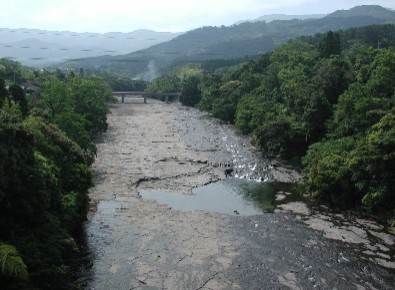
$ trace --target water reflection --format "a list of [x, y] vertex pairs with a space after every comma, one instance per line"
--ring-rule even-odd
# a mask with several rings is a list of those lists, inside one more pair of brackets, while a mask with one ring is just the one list
[[[287, 192], [293, 192], [294, 190], [290, 185], [284, 184], [259, 183], [241, 179], [230, 178], [207, 185], [193, 190], [194, 195], [185, 195], [173, 192], [165, 192], [158, 190], [139, 190], [143, 198], [154, 200], [162, 204], [166, 204], [176, 210], [189, 211], [195, 211], [200, 210], [204, 211], [222, 213], [236, 215], [253, 215], [260, 214], [264, 212], [272, 212], [275, 208], [276, 195], [282, 190]], [[282, 202], [288, 201], [294, 194], [288, 194]]]

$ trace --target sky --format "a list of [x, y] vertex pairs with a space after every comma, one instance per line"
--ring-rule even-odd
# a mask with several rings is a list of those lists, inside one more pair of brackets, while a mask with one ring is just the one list
[[100, 33], [111, 32], [129, 32], [140, 29], [147, 29], [164, 32], [183, 32], [205, 26], [212, 26], [231, 25], [240, 20], [248, 20], [255, 19], [263, 15], [278, 14], [298, 15], [307, 14], [326, 14], [342, 9], [348, 9], [360, 5], [378, 5], [395, 10], [395, 0], [365, 1], [361, 0], [218, 0], [0, 0], [1, 7], [0, 12], [0, 28], [22, 28], [39, 29], [55, 31], [92, 32]]

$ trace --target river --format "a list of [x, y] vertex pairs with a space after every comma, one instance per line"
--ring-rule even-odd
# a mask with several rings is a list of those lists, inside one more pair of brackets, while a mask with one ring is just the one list
[[148, 104], [135, 103], [111, 105], [111, 112], [108, 116], [109, 128], [98, 142], [98, 154], [93, 167], [95, 174], [95, 185], [90, 191], [91, 207], [85, 227], [86, 253], [82, 258], [83, 262], [77, 278], [77, 283], [87, 289], [385, 289], [393, 289], [395, 285], [395, 238], [376, 222], [350, 214], [332, 211], [325, 207], [310, 208], [302, 201], [295, 198], [288, 184], [301, 180], [300, 174], [276, 159], [262, 159], [247, 138], [239, 135], [229, 126], [211, 118], [206, 114], [191, 108], [149, 100]]

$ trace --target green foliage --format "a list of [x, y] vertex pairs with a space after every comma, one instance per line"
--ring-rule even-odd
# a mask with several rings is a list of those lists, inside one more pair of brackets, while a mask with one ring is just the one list
[[[395, 176], [394, 159], [394, 100], [395, 82], [393, 78], [395, 71], [394, 48], [374, 51], [367, 48], [363, 52], [363, 48], [359, 46], [357, 54], [353, 53], [357, 80], [348, 87], [340, 96], [334, 107], [333, 117], [328, 124], [328, 140], [323, 141], [321, 145], [312, 146], [309, 150], [305, 159], [308, 178], [306, 184], [312, 193], [316, 192], [338, 206], [345, 207], [356, 205], [363, 206], [370, 210], [385, 209], [389, 211], [393, 210], [395, 206], [391, 187]], [[339, 150], [338, 144], [344, 144], [343, 140], [353, 140]]]
[[190, 77], [194, 76], [199, 78], [202, 76], [203, 72], [203, 70], [197, 65], [187, 64], [183, 66], [179, 68], [178, 67], [176, 74], [178, 78], [182, 81], [187, 78]]
[[212, 106], [212, 110], [213, 116], [221, 119], [227, 122], [233, 123], [234, 121], [237, 106], [242, 96], [242, 89], [241, 91], [242, 81], [229, 81], [221, 86], [219, 89], [219, 97], [215, 99]]
[[329, 124], [330, 130], [334, 136], [347, 136], [355, 134], [362, 134], [391, 110], [395, 103], [395, 96], [394, 92], [395, 86], [395, 81], [393, 77], [395, 73], [395, 48], [381, 50], [375, 53], [369, 65], [358, 66], [359, 70], [356, 74], [360, 74], [362, 69], [364, 76], [362, 80], [351, 85], [349, 89], [342, 94], [335, 108], [333, 121]]
[[99, 79], [95, 78], [84, 78], [74, 77], [63, 80], [56, 79], [46, 85], [43, 91], [43, 99], [48, 108], [51, 116], [51, 120], [56, 124], [75, 142], [84, 150], [88, 162], [91, 163], [96, 155], [96, 147], [91, 139], [97, 134], [103, 132], [107, 129], [106, 117], [108, 110], [106, 102], [111, 100], [111, 90], [109, 86]]
[[2, 107], [4, 102], [5, 102], [5, 100], [9, 98], [9, 92], [6, 90], [5, 85], [4, 79], [0, 78], [0, 110], [1, 108]]
[[271, 153], [278, 154], [284, 154], [284, 149], [288, 147], [291, 140], [291, 124], [289, 120], [279, 120], [275, 120], [271, 122], [266, 122], [262, 124], [260, 128], [255, 131], [255, 138], [259, 140], [257, 140], [257, 144], [264, 150]]
[[318, 197], [331, 203], [339, 207], [345, 208], [355, 204], [360, 205], [360, 199], [353, 185], [350, 181], [353, 173], [350, 167], [352, 156], [352, 152], [356, 142], [353, 138], [347, 137], [345, 138], [337, 139], [315, 144], [310, 147], [308, 152], [304, 159], [304, 165], [307, 177], [306, 183], [307, 189], [314, 197]]
[[64, 111], [72, 111], [75, 107], [75, 99], [73, 95], [72, 88], [63, 81], [59, 79], [55, 79], [49, 83], [44, 87], [43, 94], [43, 99], [46, 105], [47, 105], [53, 119], [57, 114], [58, 114]]
[[34, 165], [35, 161], [33, 148], [34, 142], [33, 136], [23, 128], [20, 116], [11, 111], [7, 111], [3, 109], [0, 113], [0, 202], [1, 214], [0, 229], [4, 229], [3, 233], [7, 233], [11, 234], [11, 232], [5, 230], [9, 226], [8, 221], [12, 224], [14, 218], [19, 219], [18, 214], [28, 217], [29, 222], [33, 222], [40, 218], [34, 214], [45, 208], [48, 199], [42, 187], [36, 194], [29, 194], [32, 188], [24, 186], [24, 184], [30, 184], [34, 179], [36, 173]]
[[107, 82], [113, 91], [144, 91], [147, 87], [147, 82], [146, 82], [142, 80], [133, 80], [128, 78], [122, 77], [120, 77], [114, 74], [107, 72], [103, 71], [105, 72], [101, 72], [100, 76], [103, 80]]
[[236, 127], [240, 129], [243, 134], [250, 134], [261, 122], [261, 120], [264, 116], [263, 100], [262, 102], [260, 98], [258, 98], [252, 95], [246, 95], [239, 103], [236, 112], [236, 119], [235, 123]]
[[31, 117], [24, 122], [25, 127], [34, 134], [37, 149], [49, 160], [53, 163], [56, 169], [57, 187], [62, 189], [62, 193], [58, 196], [56, 202], [53, 206], [57, 206], [59, 211], [59, 216], [61, 219], [63, 214], [71, 216], [68, 212], [68, 207], [62, 209], [63, 204], [60, 200], [63, 195], [67, 195], [71, 192], [78, 193], [75, 213], [72, 220], [66, 223], [68, 229], [75, 230], [80, 223], [84, 221], [87, 208], [87, 204], [88, 200], [86, 194], [87, 190], [92, 186], [92, 173], [88, 166], [90, 159], [86, 160], [86, 156], [79, 146], [68, 138], [57, 126], [45, 124], [42, 120]]
[[92, 137], [99, 133], [103, 132], [107, 129], [106, 116], [108, 112], [108, 108], [106, 105], [106, 101], [112, 99], [111, 94], [111, 89], [108, 84], [96, 78], [72, 78], [66, 85], [72, 89], [72, 95], [75, 102], [75, 107], [73, 108], [75, 112], [83, 116], [89, 123], [88, 127], [86, 128]]
[[[202, 94], [198, 107], [225, 121], [232, 122], [245, 134], [250, 134], [253, 141], [265, 154], [275, 154], [297, 162], [302, 162], [306, 175], [305, 188], [311, 195], [341, 208], [358, 207], [373, 211], [383, 210], [394, 211], [395, 205], [391, 185], [395, 179], [394, 166], [394, 141], [395, 69], [395, 48], [391, 47], [378, 49], [359, 42], [362, 39], [373, 38], [373, 34], [383, 35], [395, 27], [392, 26], [377, 26], [358, 30], [331, 32], [313, 37], [306, 37], [292, 41], [280, 47], [272, 53], [233, 67], [219, 69], [213, 73], [206, 73], [201, 77], [200, 86]], [[344, 44], [341, 52], [340, 38]], [[357, 39], [353, 39], [353, 35], [357, 35]], [[368, 40], [376, 46], [373, 40]]]
[[20, 81], [22, 72], [22, 67], [20, 63], [18, 62], [3, 58], [1, 59], [0, 60], [0, 78], [2, 78], [8, 80], [13, 83]]
[[[95, 78], [71, 77], [62, 76], [60, 80], [56, 74], [36, 72], [30, 76], [43, 87], [43, 98], [35, 103], [36, 107], [29, 112], [23, 104], [26, 99], [25, 91], [17, 85], [10, 86], [10, 92], [13, 98], [11, 102], [3, 102], [0, 108], [0, 242], [0, 284], [7, 289], [70, 289], [71, 266], [79, 248], [72, 237], [77, 233], [86, 217], [88, 201], [87, 191], [92, 185], [93, 174], [89, 167], [97, 151], [92, 139], [96, 134], [105, 130], [107, 107], [105, 103], [111, 96], [111, 89], [102, 80]], [[2, 89], [5, 96], [9, 93], [2, 83]]]
[[[61, 260], [54, 259], [49, 250], [53, 248], [57, 252], [61, 250], [56, 244], [50, 245], [52, 235], [68, 236], [60, 227], [59, 218], [54, 217], [55, 222], [49, 222], [47, 217], [51, 211], [56, 213], [59, 204], [60, 190], [58, 186], [60, 178], [57, 169], [52, 162], [34, 150], [35, 144], [34, 135], [25, 129], [21, 122], [21, 118], [12, 111], [7, 111], [3, 109], [0, 113], [0, 162], [0, 239], [15, 247], [28, 267], [30, 274], [55, 264], [62, 264]], [[36, 273], [42, 281], [44, 277]]]
[[159, 77], [150, 82], [146, 90], [146, 91], [156, 93], [178, 92], [181, 90], [181, 81], [179, 77], [175, 76], [166, 75], [166, 76]]
[[350, 69], [351, 64], [343, 58], [339, 56], [333, 56], [330, 58], [323, 59], [318, 61], [314, 68], [313, 75], [312, 84], [316, 91], [322, 91], [322, 93], [328, 101], [330, 105], [336, 104], [340, 95], [344, 92], [355, 79], [354, 72]]
[[306, 183], [310, 192], [340, 207], [348, 207], [355, 205], [363, 206], [371, 210], [383, 209], [392, 210], [395, 205], [392, 187], [395, 176], [395, 125], [395, 113], [391, 112], [382, 118], [379, 122], [372, 126], [366, 137], [361, 137], [357, 139], [349, 137], [331, 140], [311, 146], [304, 160], [308, 178]]
[[214, 103], [217, 98], [219, 98], [220, 94], [219, 89], [222, 84], [222, 80], [221, 75], [217, 73], [215, 74], [214, 74], [207, 73], [202, 76], [201, 83], [201, 99], [197, 105], [198, 108], [211, 112]]
[[24, 89], [19, 86], [15, 84], [11, 86], [10, 85], [9, 91], [12, 97], [12, 101], [13, 99], [19, 106], [23, 116], [27, 116], [29, 111], [28, 106], [28, 104], [25, 91], [24, 90]]
[[363, 194], [362, 203], [366, 207], [375, 209], [382, 208], [389, 210], [395, 208], [395, 202], [393, 188], [393, 182], [395, 179], [395, 112], [393, 109], [392, 112], [386, 115], [377, 123], [373, 125], [363, 143], [356, 150], [354, 163], [352, 164], [353, 178], [357, 189]]
[[192, 77], [185, 78], [182, 82], [182, 86], [180, 100], [183, 105], [190, 106], [194, 106], [200, 101], [201, 97], [200, 83], [200, 79], [196, 76], [190, 76]]
[[341, 53], [341, 44], [340, 37], [339, 33], [334, 33], [331, 31], [329, 31], [322, 40], [319, 45], [320, 56], [325, 58], [329, 58], [333, 55], [340, 55]]
[[28, 277], [28, 273], [26, 264], [23, 261], [15, 247], [0, 242], [0, 273], [5, 276], [13, 278], [19, 280], [26, 280]]
[[89, 125], [88, 121], [81, 115], [75, 112], [71, 111], [67, 111], [60, 114], [56, 115], [53, 121], [71, 139], [75, 142], [83, 149], [85, 153], [85, 158], [90, 165], [93, 161], [97, 151], [96, 145], [93, 143], [90, 135], [86, 129]]

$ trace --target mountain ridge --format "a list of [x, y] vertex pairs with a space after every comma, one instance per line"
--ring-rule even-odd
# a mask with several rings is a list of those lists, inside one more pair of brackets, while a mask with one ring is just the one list
[[263, 15], [258, 18], [251, 20], [244, 20], [238, 21], [234, 24], [237, 25], [246, 22], [253, 22], [264, 21], [268, 23], [273, 21], [280, 20], [290, 20], [297, 19], [301, 20], [310, 19], [315, 19], [324, 17], [328, 15], [329, 14], [304, 14], [298, 15], [278, 14], [269, 14], [267, 15]]
[[356, 6], [348, 10], [338, 10], [324, 17], [340, 17], [342, 18], [354, 16], [369, 16], [374, 17], [387, 18], [387, 16], [390, 20], [395, 12], [395, 11], [388, 8], [385, 8], [379, 5], [359, 5], [361, 6]]
[[[59, 61], [65, 61], [59, 65], [66, 69], [78, 69], [83, 67], [87, 70], [95, 71], [102, 69], [119, 73], [132, 78], [142, 74], [154, 65], [161, 71], [166, 71], [168, 67], [174, 67], [177, 63], [196, 62], [207, 60], [240, 58], [253, 56], [271, 51], [280, 45], [296, 37], [335, 30], [378, 24], [395, 23], [395, 11], [376, 5], [362, 5], [346, 10], [339, 10], [320, 18], [282, 20], [262, 21], [249, 21], [229, 26], [205, 26], [183, 33], [170, 33], [141, 29], [128, 33], [116, 32], [100, 33], [82, 33], [20, 29], [22, 30], [0, 29], [0, 57], [9, 57], [15, 60], [25, 60], [21, 63], [33, 66], [39, 62], [41, 66], [53, 64], [57, 68]], [[33, 55], [27, 53], [27, 45], [18, 43], [17, 40], [33, 36], [40, 41], [44, 39], [52, 43], [57, 43], [58, 37], [63, 38], [62, 46], [51, 45], [35, 47], [31, 46]], [[8, 38], [3, 37], [4, 33], [8, 33]], [[73, 45], [78, 39], [78, 46]], [[4, 44], [4, 39], [10, 40]]]
[[[94, 70], [94, 66], [132, 78], [138, 75], [144, 75], [144, 70], [148, 70], [148, 65], [154, 63], [159, 71], [165, 72], [178, 64], [217, 59], [230, 59], [248, 57], [272, 51], [277, 47], [293, 38], [305, 35], [312, 35], [326, 32], [330, 30], [339, 30], [370, 25], [395, 23], [395, 12], [377, 5], [366, 5], [361, 8], [357, 7], [341, 12], [336, 11], [322, 18], [301, 20], [296, 19], [290, 20], [275, 20], [268, 23], [264, 21], [252, 22], [245, 22], [237, 25], [216, 27], [208, 26], [195, 29], [180, 35], [167, 42], [161, 43], [139, 51], [119, 56], [76, 61], [62, 64], [66, 68], [74, 68], [83, 67]], [[371, 15], [366, 12], [370, 11]], [[339, 12], [342, 17], [338, 16]]]

